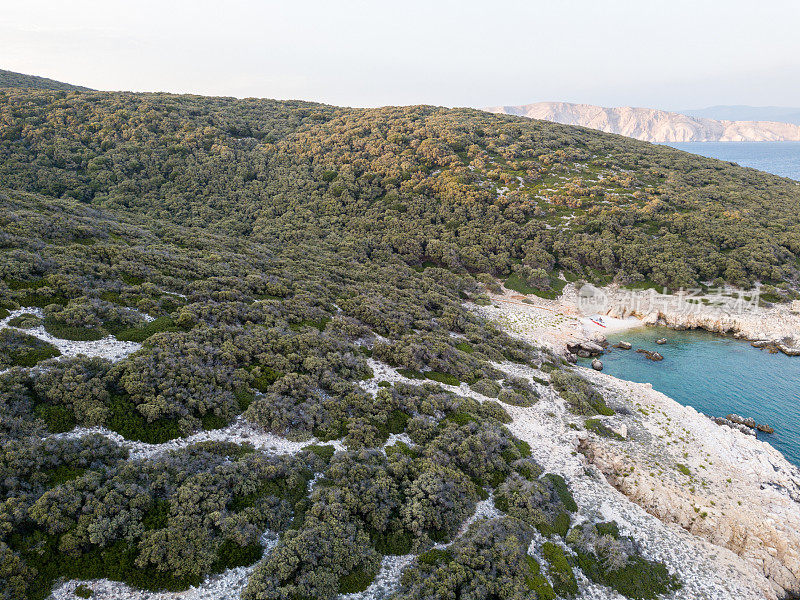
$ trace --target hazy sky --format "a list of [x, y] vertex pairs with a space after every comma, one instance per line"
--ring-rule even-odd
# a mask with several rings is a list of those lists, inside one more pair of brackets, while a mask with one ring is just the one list
[[452, 106], [481, 106], [559, 100], [609, 105], [634, 105], [674, 109], [729, 104], [800, 106], [800, 0], [625, 0], [417, 1], [359, 1], [157, 0], [0, 0], [0, 68], [46, 76], [99, 89], [188, 92], [204, 94], [306, 99], [353, 106], [424, 103]]

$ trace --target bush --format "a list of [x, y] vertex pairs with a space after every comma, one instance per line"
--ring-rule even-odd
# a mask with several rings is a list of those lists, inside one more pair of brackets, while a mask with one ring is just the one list
[[92, 589], [85, 585], [81, 584], [76, 587], [74, 591], [75, 595], [81, 598], [87, 599], [92, 597], [93, 593]]
[[551, 383], [565, 401], [572, 412], [587, 416], [598, 414], [609, 416], [614, 414], [613, 410], [607, 406], [602, 396], [589, 381], [571, 372], [559, 370], [551, 373]]
[[542, 547], [542, 553], [549, 564], [548, 569], [548, 574], [552, 582], [552, 586], [556, 594], [563, 597], [571, 597], [576, 595], [578, 591], [578, 585], [572, 568], [569, 563], [564, 550], [551, 542], [545, 542]]
[[128, 341], [141, 343], [157, 333], [166, 332], [174, 332], [180, 330], [170, 316], [161, 316], [147, 323], [134, 327], [125, 329], [118, 332], [115, 337], [120, 341]]
[[102, 339], [106, 334], [101, 328], [87, 327], [79, 327], [70, 325], [51, 316], [46, 316], [43, 321], [45, 330], [51, 335], [57, 338], [75, 341], [94, 341]]
[[31, 367], [44, 360], [62, 355], [56, 347], [33, 336], [10, 329], [2, 329], [0, 333], [0, 368], [6, 368], [12, 366]]

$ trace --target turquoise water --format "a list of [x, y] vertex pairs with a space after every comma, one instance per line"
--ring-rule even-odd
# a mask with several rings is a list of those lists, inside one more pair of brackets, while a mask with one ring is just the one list
[[689, 142], [665, 144], [672, 147], [695, 154], [728, 161], [734, 162], [742, 166], [750, 167], [785, 177], [800, 180], [800, 142]]
[[[649, 384], [684, 405], [689, 405], [708, 415], [719, 416], [736, 413], [774, 427], [775, 434], [758, 434], [759, 439], [767, 441], [783, 453], [790, 462], [800, 466], [800, 357], [790, 357], [755, 349], [746, 342], [701, 331], [677, 331], [656, 327], [643, 327], [607, 336], [612, 344], [622, 339], [634, 344], [631, 350], [614, 349], [601, 357], [604, 365], [604, 372], [619, 378]], [[663, 362], [652, 362], [634, 351], [638, 348], [656, 350], [664, 356]], [[662, 336], [669, 341], [663, 345], [656, 345], [655, 340]], [[585, 366], [590, 361], [581, 361]]]

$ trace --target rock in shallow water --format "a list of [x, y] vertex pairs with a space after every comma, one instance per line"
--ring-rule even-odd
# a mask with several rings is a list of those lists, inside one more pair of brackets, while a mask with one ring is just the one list
[[594, 359], [591, 364], [592, 368], [597, 371], [602, 371], [603, 369], [603, 362], [598, 359]]

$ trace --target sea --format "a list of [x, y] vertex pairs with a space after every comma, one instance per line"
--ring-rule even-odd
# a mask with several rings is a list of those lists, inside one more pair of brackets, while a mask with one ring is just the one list
[[[706, 415], [723, 417], [733, 412], [774, 427], [774, 434], [757, 433], [759, 438], [770, 443], [795, 465], [800, 466], [800, 358], [753, 348], [748, 342], [699, 330], [678, 331], [659, 327], [640, 327], [607, 336], [611, 344], [621, 340], [629, 341], [633, 346], [632, 350], [613, 349], [601, 357], [604, 367], [603, 372], [622, 379], [643, 383], [650, 382], [654, 388], [684, 405], [689, 405]], [[638, 348], [656, 350], [664, 356], [664, 361], [655, 362], [634, 351]], [[667, 338], [667, 344], [657, 345], [656, 339]]]
[[688, 142], [665, 144], [674, 148], [695, 154], [737, 163], [741, 166], [753, 168], [800, 181], [800, 142]]

